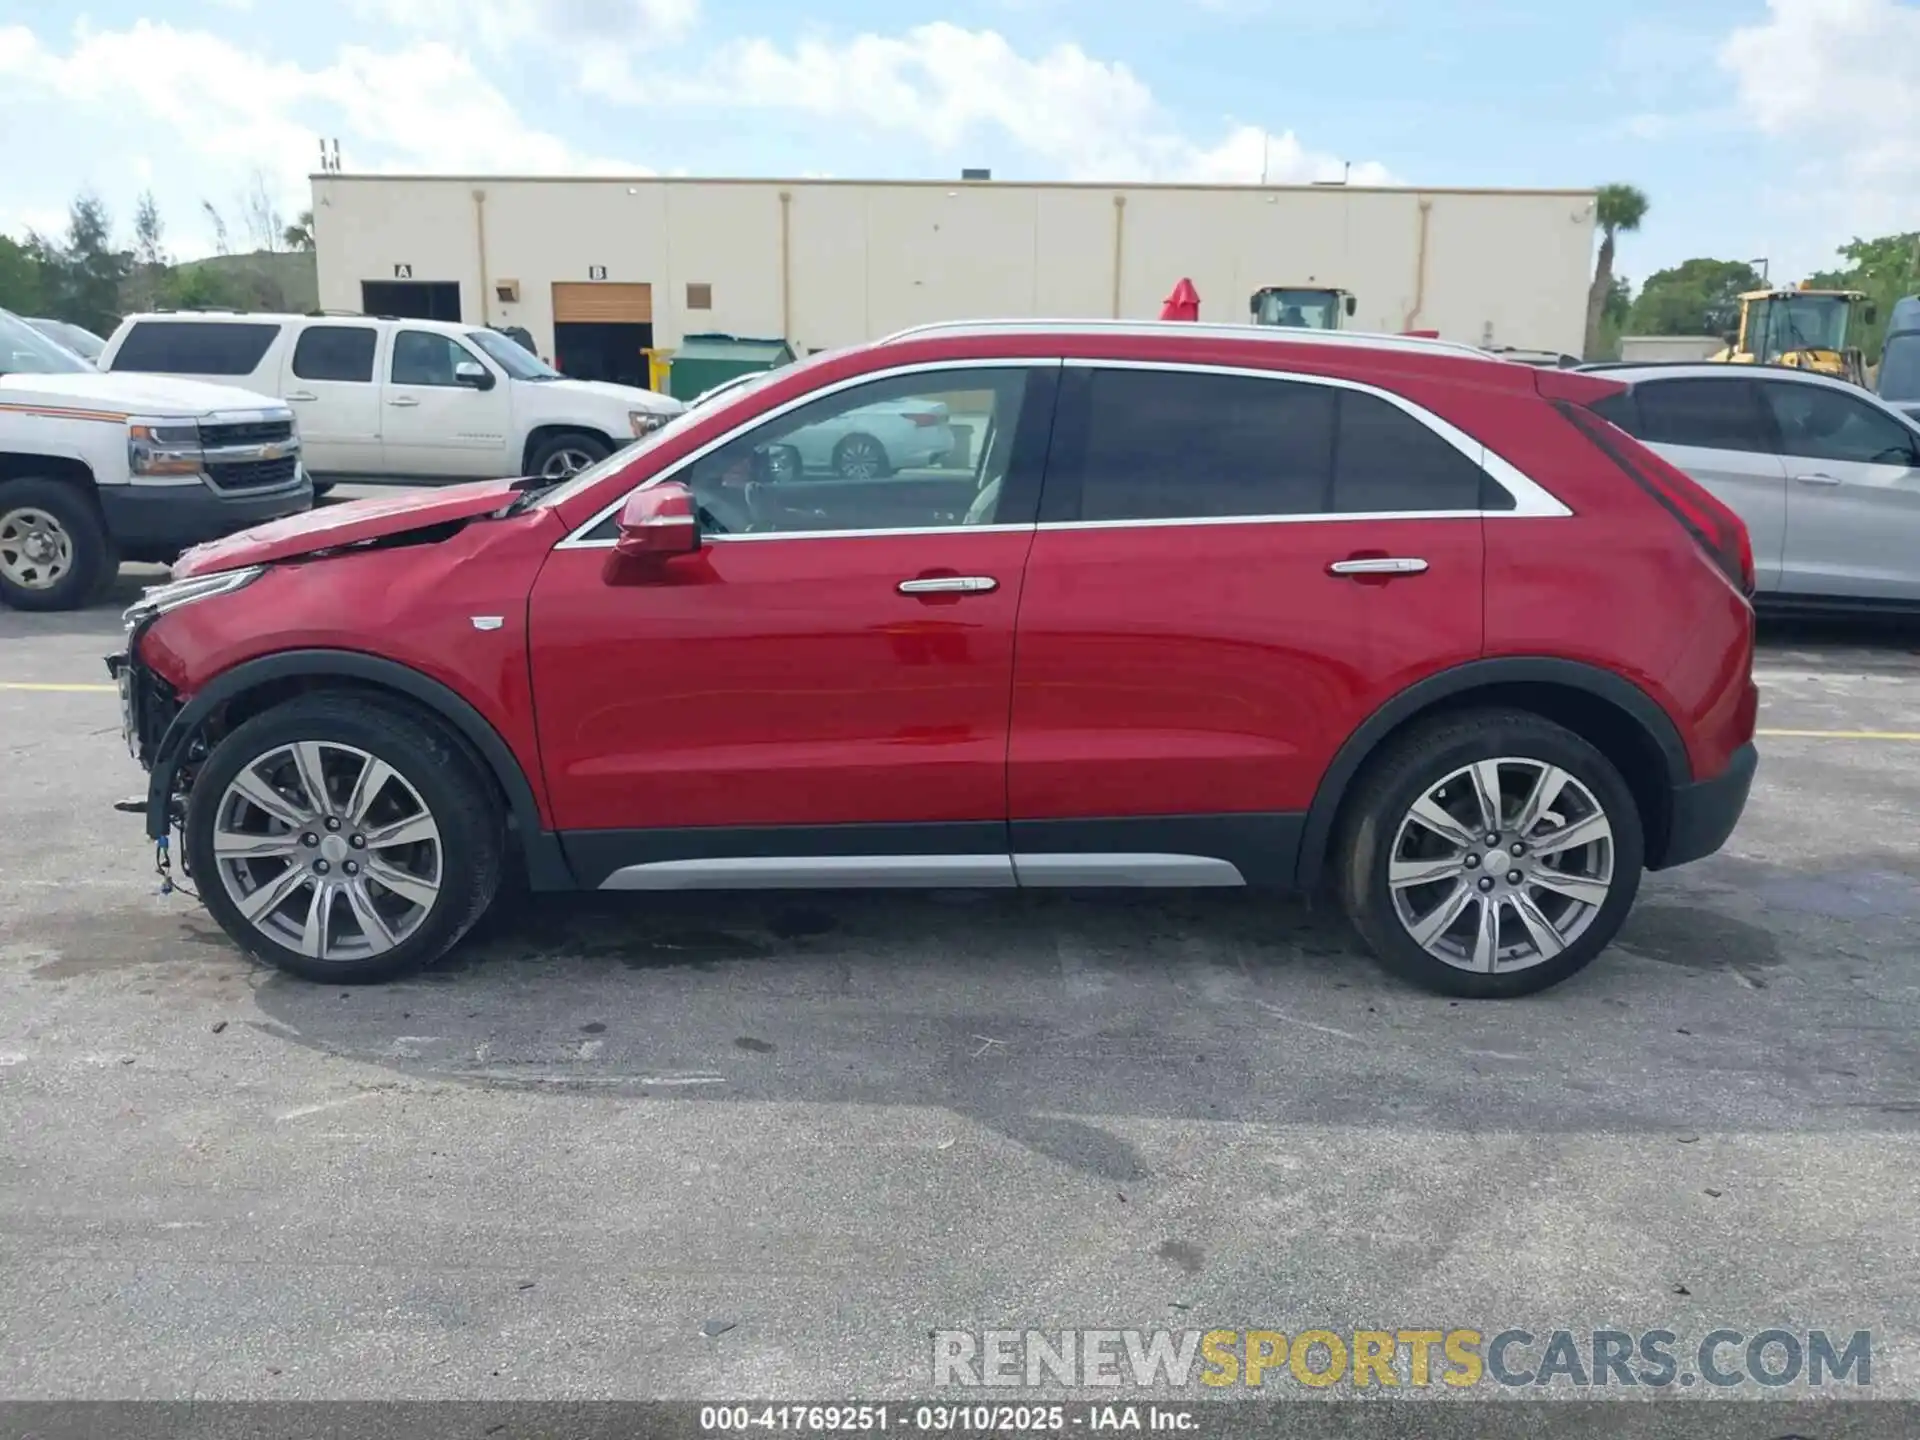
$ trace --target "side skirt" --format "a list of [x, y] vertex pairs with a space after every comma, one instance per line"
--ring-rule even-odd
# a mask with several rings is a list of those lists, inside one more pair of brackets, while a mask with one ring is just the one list
[[1294, 813], [1031, 821], [800, 827], [705, 827], [688, 829], [570, 832], [560, 840], [582, 887], [609, 890], [754, 890], [761, 889], [1165, 887], [1286, 886], [1292, 877], [1305, 817]]

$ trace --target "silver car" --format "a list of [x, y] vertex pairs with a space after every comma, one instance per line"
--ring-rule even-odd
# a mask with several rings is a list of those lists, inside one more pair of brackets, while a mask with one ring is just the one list
[[1592, 407], [1687, 473], [1740, 515], [1750, 532], [1757, 577], [1756, 601], [1762, 608], [1920, 612], [1920, 422], [1849, 382], [1782, 367], [1733, 366], [1722, 363], [1583, 366], [1631, 388]]

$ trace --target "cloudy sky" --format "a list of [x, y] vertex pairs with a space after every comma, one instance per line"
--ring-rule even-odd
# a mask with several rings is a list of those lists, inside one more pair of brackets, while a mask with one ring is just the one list
[[1573, 186], [1628, 179], [1652, 196], [1650, 225], [1623, 253], [1633, 277], [1693, 255], [1772, 259], [1775, 278], [1797, 278], [1850, 236], [1920, 228], [1920, 0], [1188, 0], [1179, 8], [1137, 0], [817, 0], [805, 10], [773, 0], [79, 0], [0, 0], [0, 233], [60, 227], [69, 196], [90, 187], [124, 225], [142, 188], [155, 193], [178, 255], [210, 249], [209, 201], [239, 230], [240, 196], [259, 172], [287, 213], [303, 208], [318, 135], [337, 137], [348, 170], [935, 177], [986, 164], [1001, 178], [1254, 181], [1329, 178], [1450, 186]]

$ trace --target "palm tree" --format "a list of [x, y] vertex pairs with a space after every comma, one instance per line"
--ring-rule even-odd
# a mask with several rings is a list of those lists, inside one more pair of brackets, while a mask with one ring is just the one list
[[313, 213], [310, 209], [299, 213], [295, 223], [285, 227], [283, 233], [283, 242], [291, 249], [298, 251], [311, 251], [315, 248], [313, 232]]
[[1609, 184], [1599, 187], [1596, 202], [1596, 218], [1602, 237], [1594, 275], [1588, 296], [1584, 350], [1587, 359], [1597, 359], [1602, 322], [1613, 287], [1617, 237], [1620, 233], [1637, 231], [1650, 206], [1645, 194], [1629, 184]]

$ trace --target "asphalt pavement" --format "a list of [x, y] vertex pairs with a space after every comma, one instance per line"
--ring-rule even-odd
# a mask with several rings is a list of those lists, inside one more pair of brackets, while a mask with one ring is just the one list
[[1395, 1327], [1872, 1330], [1875, 1393], [1920, 1396], [1920, 753], [1920, 631], [1771, 631], [1763, 659], [1762, 770], [1748, 815], [1723, 855], [1649, 880], [1620, 941], [1580, 978], [1524, 1003], [1449, 1003], [1387, 980], [1330, 915], [1295, 901], [1234, 893], [711, 896], [540, 901], [418, 980], [348, 991], [293, 982], [247, 963], [187, 896], [160, 897], [138, 819], [110, 807], [141, 789], [99, 658], [118, 636], [116, 610], [0, 620], [0, 1270], [0, 1396], [151, 1398], [911, 1396], [929, 1391], [931, 1329]]

